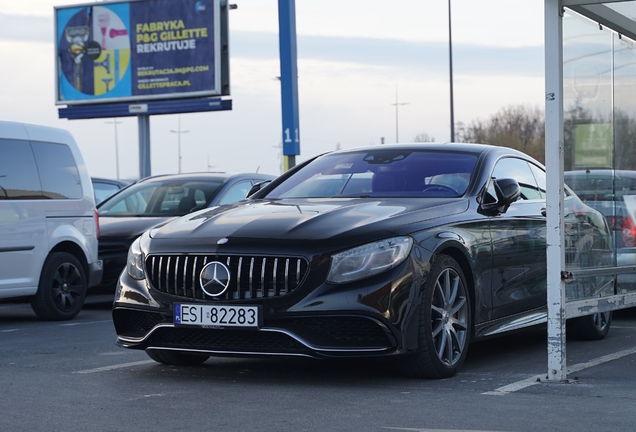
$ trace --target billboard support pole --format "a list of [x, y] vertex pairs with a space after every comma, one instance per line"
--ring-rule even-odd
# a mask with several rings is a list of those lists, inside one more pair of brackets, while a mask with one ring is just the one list
[[151, 175], [150, 143], [150, 115], [138, 115], [138, 122], [139, 146], [139, 178], [141, 179]]
[[282, 134], [284, 165], [285, 170], [295, 166], [295, 156], [300, 153], [299, 127], [297, 53], [295, 10], [295, 0], [278, 0], [279, 26], [280, 69], [282, 117]]

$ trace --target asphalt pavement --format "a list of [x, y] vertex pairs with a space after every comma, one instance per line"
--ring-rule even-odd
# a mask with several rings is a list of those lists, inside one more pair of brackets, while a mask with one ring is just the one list
[[170, 367], [153, 362], [142, 352], [122, 349], [114, 346], [115, 334], [110, 315], [110, 305], [107, 299], [91, 299], [75, 320], [68, 322], [41, 322], [25, 304], [0, 303], [0, 430], [61, 431], [330, 431], [532, 431], [633, 430], [636, 423], [636, 309], [616, 312], [610, 333], [604, 340], [592, 342], [567, 341], [568, 383], [541, 382], [547, 371], [547, 341], [544, 327], [472, 344], [464, 367], [456, 377], [444, 380], [419, 380], [402, 377], [390, 361], [320, 361], [308, 359], [264, 358], [250, 359], [212, 358], [199, 367]]

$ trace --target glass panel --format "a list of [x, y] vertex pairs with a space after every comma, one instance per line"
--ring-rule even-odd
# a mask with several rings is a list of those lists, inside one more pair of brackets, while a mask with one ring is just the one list
[[39, 179], [31, 147], [28, 141], [8, 140], [0, 139], [0, 200], [17, 199], [42, 199], [42, 194]]
[[636, 1], [624, 1], [626, 2], [612, 3], [604, 3], [603, 5], [628, 18], [636, 21]]
[[117, 216], [126, 217], [133, 216], [142, 217], [165, 216], [181, 216], [205, 206], [218, 192], [221, 186], [221, 181], [215, 180], [193, 180], [165, 180], [158, 179], [150, 181], [140, 182], [129, 187], [111, 199], [100, 204], [98, 211], [100, 216]]
[[32, 145], [42, 185], [44, 196], [51, 199], [79, 199], [83, 197], [83, 192], [78, 169], [70, 149], [67, 145], [39, 142], [33, 142]]
[[[613, 233], [616, 250], [616, 261], [618, 266], [631, 266], [636, 265], [636, 156], [635, 148], [636, 144], [636, 43], [630, 39], [614, 34], [614, 98], [615, 162], [610, 193], [606, 195], [606, 201], [611, 201], [609, 208], [608, 220]], [[618, 275], [618, 292], [636, 291], [636, 275], [630, 274]], [[636, 17], [636, 4], [632, 4], [632, 14], [630, 18]]]
[[230, 188], [222, 198], [219, 202], [219, 204], [227, 204], [236, 202], [244, 199], [251, 188], [252, 185], [251, 181], [243, 181], [231, 186]]
[[564, 131], [565, 159], [564, 170], [589, 167], [612, 167], [611, 128], [612, 98], [611, 87], [612, 54], [612, 33], [605, 28], [600, 29], [598, 24], [569, 11], [564, 14], [563, 29], [563, 46], [564, 114]]
[[515, 179], [519, 184], [521, 191], [520, 199], [528, 200], [541, 198], [541, 192], [540, 192], [534, 176], [527, 162], [523, 160], [514, 158], [504, 158], [497, 163], [492, 176], [498, 179], [511, 178]]
[[93, 186], [96, 202], [97, 203], [101, 202], [115, 193], [119, 190], [119, 186], [115, 184], [107, 183], [103, 183], [93, 182]]
[[306, 167], [299, 170], [268, 194], [267, 198], [309, 198], [365, 196], [376, 197], [457, 197], [464, 194], [470, 181], [477, 159], [475, 155], [459, 153], [447, 153], [440, 151], [427, 151], [379, 148], [371, 151], [355, 151], [325, 155]]
[[[600, 230], [596, 226], [604, 227], [604, 220], [608, 215], [598, 197], [613, 197], [612, 181], [608, 179], [606, 190], [600, 193], [601, 181], [595, 176], [594, 181], [585, 176], [590, 173], [611, 172], [614, 164], [612, 117], [612, 64], [613, 32], [573, 12], [566, 11], [563, 21], [563, 74], [564, 96], [564, 181], [581, 199], [574, 196], [566, 197], [564, 204], [564, 222], [566, 269], [572, 271], [589, 268], [612, 266], [616, 265], [616, 254], [609, 228], [595, 236], [588, 229]], [[614, 276], [597, 276], [586, 278], [577, 278], [565, 286], [568, 299], [576, 299], [614, 294]]]

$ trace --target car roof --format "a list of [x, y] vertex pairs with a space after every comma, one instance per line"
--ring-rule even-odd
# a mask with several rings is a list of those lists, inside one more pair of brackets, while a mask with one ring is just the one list
[[507, 147], [475, 143], [460, 143], [450, 142], [440, 143], [430, 142], [428, 143], [411, 143], [389, 144], [371, 146], [367, 146], [350, 149], [334, 151], [328, 154], [343, 153], [365, 151], [377, 151], [381, 149], [394, 150], [408, 150], [419, 151], [423, 150], [430, 151], [447, 151], [469, 153], [479, 156], [483, 154], [488, 154], [494, 157], [507, 155], [520, 157], [534, 162], [542, 166], [542, 164], [530, 156], [518, 150]]

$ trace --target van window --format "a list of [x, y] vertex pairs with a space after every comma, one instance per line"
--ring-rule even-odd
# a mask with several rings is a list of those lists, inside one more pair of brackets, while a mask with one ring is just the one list
[[39, 142], [32, 142], [33, 150], [40, 175], [43, 191], [44, 198], [57, 199], [79, 199], [83, 197], [83, 192], [79, 172], [76, 164], [69, 147], [63, 144], [58, 144]]
[[42, 194], [37, 170], [31, 147], [27, 141], [0, 139], [0, 200], [15, 199], [42, 199]]

